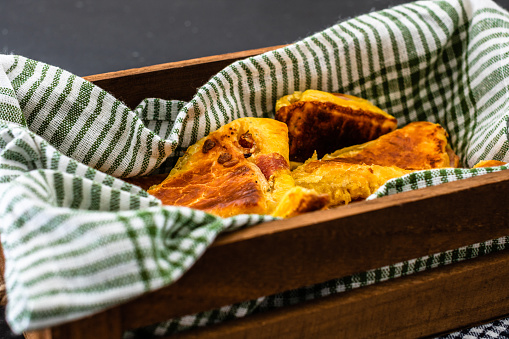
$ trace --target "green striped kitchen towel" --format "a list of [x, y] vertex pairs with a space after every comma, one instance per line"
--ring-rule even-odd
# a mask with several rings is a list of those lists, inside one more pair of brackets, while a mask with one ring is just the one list
[[[283, 95], [310, 88], [327, 91], [348, 93], [369, 99], [397, 118], [400, 126], [417, 119], [438, 122], [448, 130], [452, 146], [465, 166], [471, 166], [481, 159], [509, 160], [507, 135], [508, 104], [509, 15], [490, 0], [445, 1], [421, 1], [366, 15], [340, 23], [287, 47], [234, 63], [220, 72], [200, 88], [190, 102], [148, 99], [132, 110], [98, 87], [59, 68], [18, 56], [0, 54], [0, 232], [6, 258], [7, 320], [16, 332], [53, 325], [93, 313], [173, 282], [191, 266], [220, 232], [272, 220], [269, 216], [245, 215], [224, 219], [191, 209], [165, 206], [142, 190], [117, 178], [167, 171], [186, 147], [220, 126], [236, 118], [247, 116], [274, 117], [274, 102]], [[424, 171], [390, 182], [371, 198], [506, 169], [499, 168]], [[381, 269], [372, 280], [372, 274], [362, 274], [354, 287], [399, 276], [388, 269]], [[404, 272], [412, 272], [454, 261], [445, 259], [437, 264], [421, 265]], [[240, 317], [254, 310], [231, 306]], [[465, 258], [475, 257], [480, 251], [465, 250]], [[204, 324], [214, 315], [206, 314], [196, 322]], [[506, 244], [506, 238], [492, 240], [496, 244]], [[486, 244], [474, 244], [472, 248], [485, 248]], [[447, 254], [437, 254], [437, 258], [447, 258]]]

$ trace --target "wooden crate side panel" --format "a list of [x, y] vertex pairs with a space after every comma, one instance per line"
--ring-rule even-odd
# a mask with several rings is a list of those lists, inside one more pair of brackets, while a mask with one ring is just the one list
[[24, 332], [23, 334], [25, 338], [26, 339], [55, 339], [52, 337], [52, 333], [51, 329], [45, 329], [43, 330], [36, 331], [32, 331]]
[[[509, 291], [506, 287], [506, 283], [509, 278], [509, 250], [410, 276], [396, 279], [365, 288], [361, 288], [309, 302], [251, 316], [202, 329], [188, 331], [168, 338], [191, 339], [212, 338], [291, 338], [412, 338], [436, 335], [506, 316], [509, 312]], [[69, 338], [120, 339], [122, 334], [116, 324], [120, 323], [117, 311], [108, 311], [98, 315], [51, 329], [26, 333], [26, 339], [63, 339]]]
[[198, 330], [192, 330], [170, 338], [180, 339], [221, 338], [242, 338], [247, 339], [284, 338], [415, 338], [436, 335], [501, 317], [509, 313], [509, 291], [506, 287], [506, 283], [509, 278], [509, 251], [494, 254], [430, 271], [381, 283], [367, 288], [361, 288], [307, 303], [251, 316]]
[[121, 339], [123, 334], [122, 323], [120, 316], [120, 312], [118, 308], [113, 308], [95, 315], [44, 330], [27, 332], [24, 334], [26, 339], [87, 339], [91, 338], [96, 339]]

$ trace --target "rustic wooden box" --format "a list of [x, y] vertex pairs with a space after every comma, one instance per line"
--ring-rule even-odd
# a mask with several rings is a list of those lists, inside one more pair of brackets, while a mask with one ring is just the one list
[[[207, 310], [337, 278], [399, 262], [509, 235], [509, 215], [507, 208], [509, 185], [509, 170], [491, 174], [324, 211], [312, 213], [281, 221], [267, 223], [221, 236], [187, 274], [174, 284], [93, 316], [48, 329], [26, 333], [27, 338], [51, 339], [84, 338], [120, 338], [124, 330], [144, 326], [172, 318]], [[503, 251], [475, 259], [361, 288], [302, 304], [179, 334], [178, 338], [326, 338], [419, 337], [436, 335], [509, 315], [509, 251]], [[216, 73], [233, 61], [268, 51], [273, 47], [91, 76], [87, 78], [133, 107], [146, 97], [189, 100], [200, 86]]]

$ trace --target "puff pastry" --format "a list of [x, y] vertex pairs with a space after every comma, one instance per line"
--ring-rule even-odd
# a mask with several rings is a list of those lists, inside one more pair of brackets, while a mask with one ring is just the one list
[[307, 162], [292, 172], [296, 185], [317, 191], [316, 192], [329, 195], [330, 199], [330, 206], [342, 205], [367, 198], [372, 194], [388, 180], [394, 178], [413, 172], [393, 166], [388, 166], [370, 165], [349, 163], [339, 160], [315, 160]]
[[315, 150], [319, 157], [341, 148], [366, 142], [376, 138], [395, 129], [397, 125], [396, 119], [368, 101], [351, 95], [336, 93], [330, 93], [314, 90], [307, 90], [282, 97], [276, 104], [276, 119], [286, 123], [289, 129], [290, 160], [303, 162], [311, 157]]
[[477, 164], [473, 166], [473, 168], [477, 168], [494, 167], [500, 166], [504, 165], [508, 165], [506, 164], [508, 163], [500, 161], [496, 160], [482, 160], [477, 163]]
[[[286, 210], [282, 207], [277, 210], [276, 216], [289, 216], [324, 207], [328, 202], [328, 198], [313, 191], [296, 188], [290, 172], [288, 149], [288, 130], [285, 124], [276, 120], [260, 118], [242, 118], [229, 123], [190, 146], [184, 156], [180, 158], [174, 168], [163, 182], [150, 188], [148, 192], [161, 200], [163, 204], [191, 207], [224, 217], [247, 213], [268, 214], [275, 212], [278, 204], [282, 202], [288, 206]], [[288, 194], [292, 189], [300, 193], [300, 199]], [[295, 208], [300, 204], [302, 208]]]
[[340, 205], [366, 198], [372, 194], [381, 186], [390, 179], [402, 176], [416, 170], [451, 167], [457, 167], [458, 158], [451, 152], [447, 142], [447, 133], [440, 125], [427, 122], [415, 122], [364, 144], [353, 146], [339, 150], [331, 154], [324, 156], [322, 160], [310, 159], [304, 164], [296, 168], [292, 173], [296, 185], [315, 190], [319, 193], [328, 194], [331, 200], [331, 205]]
[[375, 140], [362, 144], [341, 149], [323, 157], [324, 160], [339, 159], [350, 163], [385, 166], [395, 166], [403, 169], [414, 170], [419, 170], [450, 167], [458, 167], [459, 159], [454, 153], [448, 143], [447, 138], [447, 132], [438, 124], [422, 121], [411, 123], [401, 128], [382, 136]]

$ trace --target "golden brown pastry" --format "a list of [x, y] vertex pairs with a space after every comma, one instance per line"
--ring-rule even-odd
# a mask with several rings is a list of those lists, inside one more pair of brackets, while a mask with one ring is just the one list
[[342, 160], [312, 160], [299, 167], [292, 172], [296, 185], [310, 189], [312, 189], [321, 194], [328, 194], [330, 198], [330, 206], [347, 204], [353, 201], [361, 200], [367, 198], [388, 180], [394, 178], [399, 177], [412, 172], [411, 170], [406, 170], [393, 166], [387, 166], [356, 164], [340, 161]]
[[330, 204], [330, 198], [328, 194], [319, 194], [314, 190], [296, 186], [287, 191], [287, 192], [281, 199], [272, 215], [278, 217], [287, 218], [299, 215], [305, 213], [322, 209]]
[[477, 168], [494, 167], [500, 166], [504, 165], [508, 165], [506, 164], [508, 163], [500, 161], [496, 160], [482, 160], [477, 163], [477, 164], [473, 166], [473, 168]]
[[447, 139], [447, 132], [440, 125], [429, 122], [413, 122], [401, 128], [382, 136], [375, 140], [366, 143], [345, 148], [324, 156], [322, 160], [341, 159], [345, 162], [360, 164], [387, 166], [395, 166], [403, 169], [414, 170], [418, 170], [451, 167], [457, 167], [459, 160], [448, 144]]
[[341, 148], [366, 142], [376, 138], [395, 129], [398, 123], [395, 118], [366, 100], [346, 94], [330, 93], [314, 90], [307, 90], [282, 97], [276, 104], [276, 119], [287, 124], [289, 131], [290, 153], [290, 160], [302, 162], [310, 158], [315, 150], [319, 157]]
[[[288, 153], [288, 131], [285, 124], [272, 119], [254, 118], [241, 118], [226, 125], [189, 147], [184, 156], [180, 158], [175, 167], [161, 184], [152, 187], [147, 191], [161, 200], [163, 204], [170, 205], [185, 206], [202, 210], [224, 217], [247, 213], [266, 214], [273, 213], [278, 204], [295, 185], [290, 172]], [[327, 203], [324, 198], [309, 190], [300, 197], [309, 201], [317, 199], [312, 205], [319, 210]], [[280, 209], [278, 216], [295, 214], [291, 211], [285, 212]]]
[[448, 145], [446, 132], [440, 125], [427, 122], [416, 122], [382, 136], [375, 140], [363, 144], [345, 148], [328, 155], [324, 156], [322, 160], [310, 159], [303, 165], [296, 168], [292, 173], [296, 185], [315, 190], [316, 192], [330, 195], [331, 205], [339, 205], [367, 198], [389, 179], [396, 178], [416, 170], [451, 167], [456, 167], [458, 160]]

